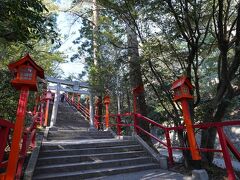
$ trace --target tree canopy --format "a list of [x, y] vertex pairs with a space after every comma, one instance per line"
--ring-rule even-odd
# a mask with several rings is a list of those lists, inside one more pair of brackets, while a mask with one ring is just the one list
[[[159, 122], [168, 122], [168, 124], [182, 125], [183, 123], [181, 116], [181, 106], [173, 101], [172, 92], [170, 89], [172, 82], [182, 75], [188, 76], [195, 88], [192, 92], [195, 98], [189, 103], [194, 122], [211, 122], [222, 121], [237, 109], [240, 92], [239, 82], [240, 76], [239, 36], [240, 10], [239, 2], [228, 0], [199, 1], [181, 0], [162, 0], [145, 1], [131, 0], [127, 1], [103, 0], [98, 0], [98, 28], [97, 35], [98, 60], [100, 63], [96, 66], [92, 66], [94, 45], [92, 44], [94, 21], [91, 20], [92, 12], [84, 13], [79, 9], [75, 9], [74, 16], [83, 20], [82, 28], [80, 30], [80, 38], [74, 43], [80, 43], [78, 55], [88, 54], [87, 63], [87, 67], [90, 77], [95, 85], [103, 88], [101, 92], [107, 87], [110, 91], [113, 99], [113, 103], [117, 103], [117, 96], [120, 100], [121, 110], [131, 110], [131, 97], [132, 90], [131, 75], [133, 71], [135, 76], [133, 83], [139, 82], [137, 79], [138, 74], [143, 80], [147, 106], [147, 114], [155, 120]], [[207, 131], [202, 131], [202, 137], [211, 137], [206, 140], [202, 139], [201, 147], [213, 148], [216, 132], [213, 128]], [[133, 56], [140, 65], [140, 73], [131, 70], [139, 65], [136, 64], [131, 66]], [[213, 156], [209, 154], [205, 156], [204, 160], [211, 162]], [[73, 7], [76, 7], [85, 1], [74, 1]], [[131, 41], [129, 41], [129, 32], [132, 32], [131, 37]]]
[[[39, 0], [24, 0], [20, 1], [16, 0], [3, 0], [0, 4], [1, 11], [0, 14], [0, 68], [1, 72], [0, 81], [1, 79], [0, 88], [0, 95], [3, 99], [0, 103], [1, 118], [5, 118], [14, 121], [19, 95], [16, 90], [11, 87], [10, 82], [12, 77], [7, 69], [7, 65], [12, 62], [17, 61], [27, 53], [30, 53], [32, 57], [36, 62], [39, 65], [45, 70], [45, 74], [54, 76], [58, 74], [58, 64], [64, 61], [63, 55], [56, 50], [57, 45], [59, 39], [56, 28], [56, 13], [48, 10], [55, 8], [48, 0], [43, 1]], [[32, 110], [34, 102], [34, 94], [30, 93], [29, 104], [28, 110]]]

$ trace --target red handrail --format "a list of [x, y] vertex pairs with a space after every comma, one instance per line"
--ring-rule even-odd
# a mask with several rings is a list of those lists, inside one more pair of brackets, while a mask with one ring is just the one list
[[[25, 128], [22, 139], [22, 142], [21, 149], [18, 161], [17, 169], [15, 177], [16, 180], [20, 179], [22, 174], [22, 170], [25, 159], [27, 155], [28, 148], [34, 148], [35, 146], [35, 141], [37, 124], [39, 124], [38, 115], [35, 115], [32, 119], [32, 123], [29, 127]], [[12, 123], [6, 120], [0, 119], [0, 165], [1, 169], [2, 167], [6, 168], [8, 163], [8, 160], [3, 161], [3, 158], [5, 153], [5, 149], [7, 145], [7, 142], [9, 138], [9, 132], [14, 129], [14, 123]]]
[[65, 95], [64, 96], [65, 98], [68, 103], [76, 108], [85, 118], [89, 120], [90, 119], [90, 115], [89, 111], [85, 106], [80, 103], [74, 102], [69, 98]]
[[[140, 114], [127, 113], [125, 114], [111, 114], [110, 117], [116, 117], [116, 121], [115, 125], [114, 123], [110, 124], [110, 126], [116, 126], [117, 128], [117, 134], [120, 135], [121, 133], [121, 127], [124, 126], [133, 126], [137, 135], [140, 131], [143, 133], [154, 139], [160, 143], [165, 147], [167, 148], [169, 157], [169, 162], [171, 166], [173, 163], [173, 149], [184, 150], [188, 150], [191, 148], [187, 147], [173, 147], [170, 140], [169, 131], [174, 131], [185, 130], [186, 128], [185, 126], [171, 127], [167, 127], [160, 124]], [[202, 123], [193, 125], [193, 128], [201, 129], [214, 128], [212, 127], [217, 128], [217, 132], [219, 137], [219, 141], [221, 146], [221, 149], [199, 148], [198, 149], [199, 151], [204, 152], [219, 152], [223, 153], [223, 157], [225, 162], [226, 167], [228, 176], [228, 179], [235, 179], [235, 175], [233, 169], [232, 164], [229, 153], [227, 147], [232, 151], [233, 155], [240, 161], [240, 154], [231, 142], [226, 136], [223, 131], [223, 127], [228, 126], [240, 125], [240, 120], [233, 120], [235, 121], [214, 122], [206, 123]], [[145, 121], [159, 128], [164, 130], [165, 135], [166, 139], [166, 143], [162, 141], [158, 138], [145, 130], [138, 125], [139, 120]], [[126, 116], [133, 116], [134, 114], [134, 124], [125, 124], [121, 122], [121, 117]]]
[[7, 161], [4, 161], [5, 148], [6, 148], [8, 140], [9, 140], [9, 136], [10, 130], [14, 129], [14, 124], [6, 120], [2, 119], [0, 119], [0, 167], [6, 167], [7, 163]]

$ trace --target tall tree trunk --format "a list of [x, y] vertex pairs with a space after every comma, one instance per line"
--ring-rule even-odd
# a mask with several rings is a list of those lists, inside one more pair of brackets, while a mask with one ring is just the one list
[[[133, 89], [139, 86], [143, 86], [142, 73], [141, 69], [139, 53], [138, 44], [137, 35], [135, 31], [135, 27], [131, 22], [127, 22], [129, 23], [127, 27], [128, 47], [128, 54], [130, 73], [130, 81], [132, 89]], [[147, 115], [147, 106], [146, 104], [144, 92], [140, 93], [137, 99], [137, 106], [136, 108], [138, 113], [140, 113], [145, 116]], [[139, 121], [139, 126], [145, 130], [149, 132], [150, 132], [149, 123], [148, 123], [145, 121]], [[152, 145], [152, 143], [150, 137], [143, 133], [139, 133], [140, 137], [144, 140], [150, 145]]]
[[[224, 6], [231, 6], [223, 0], [218, 0], [218, 3], [215, 8], [219, 7], [218, 8], [218, 13], [216, 17], [217, 19], [216, 21], [217, 23], [215, 28], [218, 42], [218, 47], [220, 51], [219, 59], [218, 64], [218, 69], [219, 83], [217, 88], [217, 92], [211, 104], [211, 110], [209, 116], [210, 121], [215, 122], [222, 122], [223, 118], [230, 101], [237, 95], [232, 87], [231, 82], [234, 78], [234, 76], [238, 68], [239, 68], [240, 60], [239, 56], [240, 52], [239, 46], [240, 42], [240, 8], [239, 3], [237, 9], [237, 15], [236, 24], [231, 24], [236, 26], [235, 46], [234, 50], [235, 52], [234, 57], [232, 62], [229, 60], [228, 53], [230, 46], [230, 40], [228, 34], [231, 34], [226, 30], [231, 25], [224, 21], [229, 18], [228, 15], [224, 13]], [[206, 148], [214, 148], [216, 137], [216, 128], [209, 128], [208, 130], [202, 131], [202, 136], [201, 147]], [[214, 153], [202, 153], [204, 160], [210, 164], [212, 163], [214, 157]]]
[[120, 114], [121, 112], [121, 108], [120, 95], [120, 85], [119, 80], [119, 76], [117, 73], [117, 113]]
[[93, 63], [96, 67], [98, 64], [98, 60], [97, 56], [98, 50], [97, 46], [98, 47], [97, 43], [98, 27], [98, 13], [97, 0], [93, 0], [93, 18], [92, 16], [93, 20]]
[[[131, 104], [130, 97], [130, 93], [128, 88], [127, 87], [125, 93], [126, 91], [127, 104], [127, 112], [131, 112]], [[122, 105], [122, 107], [123, 107], [123, 106]]]

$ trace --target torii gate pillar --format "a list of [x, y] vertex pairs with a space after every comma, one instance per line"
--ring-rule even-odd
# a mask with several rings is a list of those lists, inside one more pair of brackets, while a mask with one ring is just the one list
[[51, 120], [50, 127], [54, 126], [56, 123], [57, 114], [58, 110], [59, 99], [60, 95], [60, 90], [61, 86], [60, 83], [57, 83], [57, 87], [55, 95], [53, 107], [52, 111]]
[[89, 131], [96, 130], [94, 126], [94, 112], [93, 99], [93, 95], [91, 91], [90, 95], [89, 99], [90, 97], [89, 101], [90, 99], [90, 105], [89, 110], [90, 112], [89, 111], [90, 117], [90, 124]]

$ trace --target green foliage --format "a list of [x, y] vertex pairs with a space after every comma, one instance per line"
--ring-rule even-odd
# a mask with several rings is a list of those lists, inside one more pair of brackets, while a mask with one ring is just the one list
[[2, 38], [8, 42], [26, 42], [30, 39], [40, 39], [50, 37], [53, 39], [56, 37], [56, 33], [53, 27], [53, 21], [52, 17], [48, 17], [44, 16], [44, 12], [48, 10], [41, 0], [2, 0], [0, 4], [0, 38]]
[[[56, 27], [56, 16], [48, 11], [45, 4], [49, 0], [44, 0], [44, 3], [39, 0], [20, 0], [22, 1], [14, 0], [3, 0], [0, 4], [1, 13], [0, 14], [0, 98], [1, 96], [0, 106], [1, 118], [7, 119], [15, 122], [16, 111], [19, 97], [19, 91], [15, 90], [11, 85], [10, 82], [13, 77], [7, 69], [7, 65], [12, 62], [17, 61], [27, 53], [29, 53], [35, 62], [44, 69], [45, 75], [57, 76], [58, 64], [64, 61], [62, 54], [56, 51], [56, 43], [52, 44], [57, 38], [57, 34], [54, 30]], [[35, 101], [34, 92], [30, 92], [28, 100], [28, 111], [32, 111]], [[40, 94], [44, 86], [40, 85], [39, 92]], [[57, 7], [47, 5], [52, 10]]]
[[1, 114], [0, 117], [4, 119], [8, 119], [9, 120], [14, 121], [14, 117], [16, 116], [16, 111], [18, 103], [19, 93], [19, 92], [14, 89], [10, 84], [11, 78], [12, 77], [9, 71], [3, 70], [1, 70], [0, 73], [0, 99], [1, 97], [0, 106], [0, 110]]
[[[144, 74], [145, 89], [147, 98], [147, 102], [151, 110], [149, 116], [153, 117], [162, 116], [164, 120], [178, 121], [181, 113], [181, 107], [173, 103], [172, 98], [172, 93], [170, 90], [172, 82], [182, 75], [188, 75], [191, 79], [195, 87], [193, 93], [195, 97], [193, 107], [195, 109], [196, 121], [201, 121], [208, 119], [206, 116], [213, 113], [205, 111], [211, 107], [210, 103], [217, 95], [221, 75], [219, 71], [223, 66], [218, 63], [222, 60], [218, 42], [218, 30], [216, 29], [218, 13], [218, 5], [212, 3], [215, 1], [160, 1], [156, 0], [150, 1], [123, 1], [99, 0], [98, 3], [102, 7], [99, 13], [99, 20], [98, 45], [99, 51], [98, 57], [100, 63], [98, 67], [92, 66], [92, 24], [86, 21], [81, 29], [81, 36], [77, 42], [83, 45], [79, 49], [79, 54], [82, 55], [88, 52], [87, 60], [88, 62], [88, 72], [90, 76], [90, 81], [95, 86], [98, 91], [102, 92], [101, 88], [105, 87], [109, 88], [113, 96], [117, 94], [116, 79], [117, 75], [119, 79], [122, 109], [127, 110], [127, 93], [131, 93], [129, 82], [127, 51], [126, 30], [126, 22], [133, 22], [137, 30], [137, 34], [140, 42], [140, 51], [142, 70]], [[224, 6], [224, 16], [231, 14], [226, 20], [227, 29], [232, 26], [236, 30], [235, 18], [237, 18], [236, 3], [229, 4], [229, 10], [227, 2]], [[234, 43], [236, 39], [235, 33], [229, 32], [229, 47], [227, 51], [228, 61], [228, 68], [234, 59], [236, 47]], [[239, 65], [236, 64], [237, 70], [233, 79], [230, 83], [234, 90], [239, 89]], [[82, 43], [83, 38], [87, 42]], [[227, 10], [232, 13], [227, 14]]]

